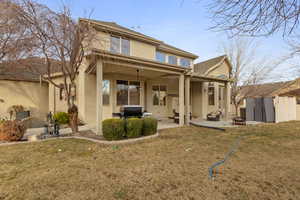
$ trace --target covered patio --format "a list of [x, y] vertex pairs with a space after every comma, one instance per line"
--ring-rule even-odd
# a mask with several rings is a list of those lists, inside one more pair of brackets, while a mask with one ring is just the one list
[[[98, 50], [93, 50], [87, 57], [85, 70], [80, 72], [79, 77], [80, 84], [78, 102], [79, 108], [79, 116], [89, 125], [94, 129], [97, 134], [102, 134], [102, 125], [100, 122], [108, 118], [114, 117], [114, 113], [120, 112], [120, 107], [124, 105], [138, 105], [143, 107], [145, 111], [150, 113], [161, 122], [162, 127], [173, 127], [189, 125], [191, 120], [196, 119], [205, 119], [208, 109], [208, 95], [209, 83], [221, 83], [224, 87], [224, 92], [222, 89], [222, 104], [224, 111], [223, 115], [225, 120], [229, 119], [230, 90], [229, 85], [230, 79], [210, 76], [203, 76], [198, 73], [192, 72], [192, 68], [186, 68], [150, 60], [130, 56], [112, 54]], [[177, 124], [168, 119], [177, 115]], [[217, 109], [220, 104], [216, 104]]]
[[[185, 91], [185, 84], [189, 79], [185, 78], [185, 74], [188, 69], [164, 63], [160, 63], [155, 61], [121, 55], [116, 55], [96, 50], [88, 56], [86, 70], [81, 72], [80, 85], [85, 85], [81, 89], [79, 100], [79, 106], [85, 109], [79, 109], [81, 113], [79, 113], [80, 117], [86, 121], [91, 127], [95, 127], [95, 132], [102, 135], [102, 124], [100, 122], [105, 119], [113, 117], [113, 114], [120, 112], [121, 105], [138, 105], [143, 106], [144, 110], [150, 113], [159, 120], [160, 127], [172, 127], [181, 126], [189, 122], [184, 120], [184, 116], [188, 116], [188, 109], [185, 109], [184, 101], [189, 93]], [[172, 120], [162, 120], [174, 115], [173, 110], [179, 113], [179, 125], [172, 123]], [[168, 123], [160, 123], [163, 121]]]
[[[208, 76], [204, 76], [194, 72], [190, 72], [189, 75], [191, 84], [190, 89], [191, 93], [190, 98], [191, 98], [190, 102], [191, 106], [192, 120], [197, 122], [202, 121], [207, 121], [207, 114], [216, 111], [220, 111], [220, 121], [226, 122], [230, 120], [230, 99], [231, 95], [230, 90], [230, 84], [231, 80], [227, 78], [219, 77]], [[214, 101], [212, 106], [210, 100]], [[213, 95], [210, 95], [212, 91]], [[210, 90], [213, 89], [213, 91]]]

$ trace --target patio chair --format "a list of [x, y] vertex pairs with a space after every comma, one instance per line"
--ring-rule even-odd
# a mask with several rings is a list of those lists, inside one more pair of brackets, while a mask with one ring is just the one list
[[[174, 123], [180, 124], [179, 123], [179, 114], [180, 113], [176, 112], [175, 108], [173, 111], [174, 116], [172, 118], [174, 119]], [[190, 120], [192, 120], [192, 114], [190, 111]]]
[[207, 121], [220, 121], [220, 116], [221, 118], [222, 112], [220, 111], [216, 111], [212, 112], [208, 114], [207, 115]]
[[233, 120], [232, 124], [235, 125], [246, 125], [246, 123], [245, 119], [244, 119], [241, 117], [236, 117], [231, 120]]

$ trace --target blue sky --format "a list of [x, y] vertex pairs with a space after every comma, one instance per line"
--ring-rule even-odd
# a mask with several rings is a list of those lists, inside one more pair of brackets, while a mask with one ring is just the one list
[[[48, 5], [51, 9], [56, 10], [61, 8], [62, 2], [70, 7], [74, 18], [85, 17], [93, 10], [91, 18], [106, 21], [113, 21], [129, 28], [135, 27], [134, 29], [147, 35], [154, 37], [167, 43], [199, 55], [198, 62], [222, 54], [222, 44], [229, 40], [224, 32], [215, 32], [208, 29], [212, 24], [208, 11], [206, 7], [208, 0], [184, 0], [182, 5], [182, 0], [38, 0], [38, 2]], [[281, 35], [275, 35], [267, 38], [258, 38], [259, 44], [258, 53], [260, 56], [272, 58], [288, 54], [288, 48]]]

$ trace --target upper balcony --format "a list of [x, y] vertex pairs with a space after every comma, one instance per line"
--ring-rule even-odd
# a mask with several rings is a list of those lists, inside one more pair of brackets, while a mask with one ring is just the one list
[[112, 22], [106, 22], [94, 20], [84, 19], [80, 19], [80, 22], [86, 22], [93, 23], [93, 27], [96, 29], [97, 33], [94, 41], [90, 41], [91, 48], [96, 49], [103, 50], [113, 54], [144, 59], [149, 60], [163, 64], [176, 66], [179, 67], [188, 68], [192, 66], [194, 60], [199, 57], [194, 54], [188, 52], [166, 44], [163, 42], [135, 31], [128, 29], [117, 24]]

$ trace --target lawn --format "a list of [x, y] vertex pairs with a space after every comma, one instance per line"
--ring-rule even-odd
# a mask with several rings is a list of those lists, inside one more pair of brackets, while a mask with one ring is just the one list
[[[101, 145], [82, 140], [72, 139], [60, 139], [36, 143], [12, 145], [0, 147], [0, 199], [62, 199], [66, 200], [83, 199], [126, 199], [130, 200], [141, 199], [151, 199], [155, 200], [166, 199], [196, 199], [236, 199], [240, 200], [255, 199], [299, 199], [300, 195], [300, 122], [288, 122], [290, 123], [271, 124], [228, 129], [224, 132], [208, 129], [192, 127], [186, 127], [162, 130], [160, 137], [139, 143], [114, 146]], [[213, 163], [220, 161], [229, 150], [233, 142], [241, 135], [244, 136], [236, 153], [219, 170], [216, 178], [212, 181], [208, 177], [208, 169]]]

